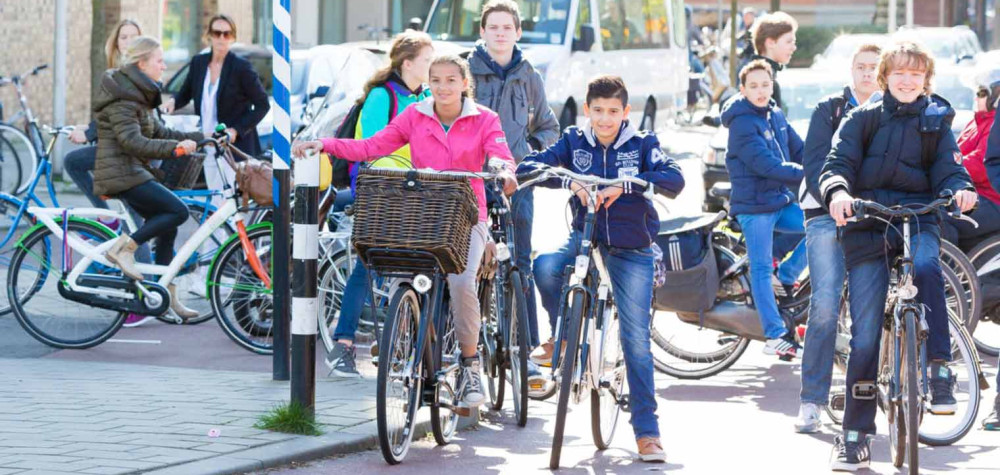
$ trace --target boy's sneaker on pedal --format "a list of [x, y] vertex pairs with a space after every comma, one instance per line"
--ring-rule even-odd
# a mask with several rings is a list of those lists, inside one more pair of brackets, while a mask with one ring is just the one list
[[929, 365], [931, 391], [932, 395], [930, 409], [931, 413], [937, 415], [954, 415], [957, 409], [957, 402], [953, 394], [953, 390], [956, 379], [945, 361], [932, 361]]
[[543, 343], [538, 346], [530, 353], [529, 358], [530, 361], [540, 366], [547, 367], [551, 366], [552, 355], [554, 350], [554, 339], [550, 338], [548, 341]]
[[818, 431], [821, 426], [820, 411], [820, 406], [813, 403], [801, 403], [798, 416], [794, 426], [797, 433], [814, 433]]
[[831, 470], [836, 471], [848, 471], [853, 472], [870, 466], [870, 442], [867, 436], [856, 431], [847, 431], [844, 435], [840, 435], [836, 437], [831, 460]]
[[481, 366], [478, 355], [461, 359], [461, 370], [459, 384], [462, 396], [460, 405], [471, 408], [478, 407], [483, 404], [485, 397], [482, 390], [481, 373]]
[[789, 361], [799, 356], [801, 346], [795, 341], [791, 332], [787, 332], [782, 337], [773, 339], [768, 339], [763, 350], [764, 354], [776, 355], [784, 361]]
[[992, 413], [989, 414], [983, 421], [983, 429], [989, 431], [1000, 431], [1000, 394], [998, 394], [995, 399]]
[[330, 375], [347, 378], [360, 378], [360, 374], [357, 369], [356, 364], [356, 354], [354, 345], [347, 345], [343, 343], [336, 342], [328, 360], [327, 365], [331, 368]]

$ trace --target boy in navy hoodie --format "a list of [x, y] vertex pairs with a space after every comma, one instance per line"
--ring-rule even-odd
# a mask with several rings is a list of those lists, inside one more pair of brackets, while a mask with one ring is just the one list
[[[773, 266], [773, 241], [775, 231], [804, 235], [804, 219], [794, 190], [798, 190], [804, 174], [802, 169], [803, 141], [788, 124], [781, 110], [773, 99], [773, 72], [770, 65], [761, 59], [749, 62], [740, 72], [740, 95], [725, 104], [722, 116], [723, 124], [730, 130], [726, 161], [727, 169], [732, 183], [731, 212], [737, 218], [746, 240], [750, 264], [751, 291], [767, 341], [763, 352], [787, 359], [796, 357], [800, 348], [779, 312], [771, 282]], [[807, 264], [804, 240], [779, 268], [778, 278], [786, 288], [790, 288]]]
[[[627, 379], [630, 388], [631, 418], [640, 457], [645, 461], [665, 461], [657, 424], [652, 355], [650, 347], [650, 324], [654, 260], [651, 244], [659, 229], [659, 218], [653, 205], [642, 196], [643, 191], [621, 186], [601, 189], [596, 196], [597, 219], [595, 240], [603, 254], [611, 277], [613, 293], [619, 316]], [[544, 151], [529, 155], [519, 168], [521, 172], [530, 170], [534, 161], [565, 168], [575, 172], [605, 178], [635, 177], [648, 181], [675, 194], [682, 190], [684, 182], [679, 166], [661, 150], [656, 136], [650, 132], [638, 132], [628, 121], [628, 93], [621, 78], [616, 76], [602, 76], [590, 81], [583, 111], [590, 121], [583, 128], [568, 127], [555, 144]], [[575, 192], [578, 199], [571, 200], [574, 213], [573, 229], [567, 242], [556, 252], [539, 256], [534, 263], [536, 283], [554, 331], [565, 267], [573, 262], [578, 251], [589, 198], [582, 186], [570, 180], [551, 180], [542, 186], [562, 186]], [[535, 349], [530, 358], [538, 364], [551, 363], [554, 341], [550, 340]]]

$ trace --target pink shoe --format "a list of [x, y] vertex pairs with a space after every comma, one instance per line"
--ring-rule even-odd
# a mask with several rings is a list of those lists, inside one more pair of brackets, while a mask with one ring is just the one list
[[155, 318], [152, 316], [148, 316], [140, 315], [133, 313], [129, 313], [123, 325], [123, 326], [127, 328], [138, 327]]
[[98, 217], [97, 221], [102, 224], [106, 226], [114, 232], [118, 232], [120, 228], [120, 220], [116, 218], [104, 217]]

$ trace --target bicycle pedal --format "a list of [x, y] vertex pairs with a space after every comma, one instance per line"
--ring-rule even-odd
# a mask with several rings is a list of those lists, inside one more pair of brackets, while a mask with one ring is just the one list
[[790, 362], [794, 360], [794, 356], [793, 355], [789, 355], [785, 354], [787, 355], [781, 355], [779, 356], [779, 360], [785, 362]]
[[471, 407], [461, 406], [457, 406], [452, 409], [453, 412], [461, 417], [469, 417], [472, 413]]
[[631, 411], [630, 398], [630, 394], [624, 394], [619, 397], [618, 404], [623, 412], [630, 413]]
[[835, 411], [844, 411], [846, 407], [846, 394], [836, 394], [831, 397], [830, 408]]
[[379, 357], [375, 356], [372, 358], [372, 362], [373, 366], [378, 367], [378, 358]]

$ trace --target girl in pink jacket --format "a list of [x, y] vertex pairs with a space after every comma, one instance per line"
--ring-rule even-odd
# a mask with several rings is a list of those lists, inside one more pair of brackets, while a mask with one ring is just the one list
[[[474, 102], [471, 87], [471, 75], [466, 61], [453, 54], [436, 57], [430, 68], [430, 83], [432, 96], [406, 109], [384, 129], [368, 139], [358, 140], [328, 138], [317, 141], [299, 142], [293, 145], [292, 153], [301, 157], [307, 152], [324, 152], [353, 161], [371, 161], [389, 154], [409, 142], [413, 167], [440, 170], [480, 172], [490, 158], [502, 159], [506, 164], [504, 192], [511, 195], [517, 186], [513, 175], [515, 165], [497, 114]], [[456, 317], [456, 330], [462, 354], [463, 379], [462, 402], [471, 407], [478, 407], [484, 400], [480, 376], [480, 366], [477, 349], [481, 319], [479, 299], [476, 292], [478, 268], [488, 239], [485, 189], [482, 179], [472, 179], [471, 185], [478, 202], [480, 222], [472, 229], [467, 266], [462, 274], [448, 276], [452, 310]]]

